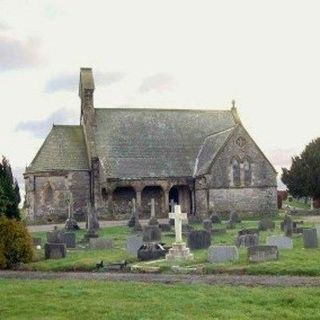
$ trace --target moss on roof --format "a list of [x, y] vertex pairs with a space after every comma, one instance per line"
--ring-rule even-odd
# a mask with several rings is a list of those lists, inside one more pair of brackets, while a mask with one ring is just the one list
[[39, 171], [62, 170], [89, 170], [89, 165], [83, 131], [81, 126], [54, 125], [52, 129], [29, 167], [27, 167], [26, 173]]

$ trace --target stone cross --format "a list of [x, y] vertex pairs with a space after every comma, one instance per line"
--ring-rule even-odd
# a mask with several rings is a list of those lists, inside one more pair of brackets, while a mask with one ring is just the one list
[[151, 198], [151, 202], [149, 204], [151, 207], [151, 218], [155, 218], [155, 202], [154, 198]]
[[68, 196], [67, 203], [68, 201], [68, 217], [69, 219], [73, 218], [72, 205], [73, 207], [73, 196], [71, 192], [70, 192]]
[[176, 243], [181, 243], [182, 241], [182, 220], [186, 220], [187, 218], [187, 213], [181, 213], [181, 206], [179, 205], [175, 205], [174, 208], [174, 212], [170, 212], [169, 214], [169, 218], [175, 220], [175, 229]]

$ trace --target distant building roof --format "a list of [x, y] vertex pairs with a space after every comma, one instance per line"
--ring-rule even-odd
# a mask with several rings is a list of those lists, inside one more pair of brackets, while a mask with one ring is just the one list
[[[95, 137], [97, 153], [107, 178], [134, 179], [153, 177], [191, 177], [195, 174], [204, 173], [205, 167], [209, 165], [210, 157], [214, 156], [222, 146], [230, 133], [226, 130], [233, 128], [236, 124], [236, 120], [230, 110], [188, 110], [178, 109], [174, 110], [162, 109], [119, 109], [95, 109], [96, 127]], [[198, 153], [203, 145], [202, 152]], [[195, 171], [196, 161], [198, 161], [196, 170]], [[215, 135], [221, 131], [221, 135]]]
[[83, 131], [81, 126], [77, 126], [55, 125], [49, 134], [29, 167], [27, 167], [26, 173], [31, 172], [57, 170], [88, 170], [89, 166], [86, 148]]

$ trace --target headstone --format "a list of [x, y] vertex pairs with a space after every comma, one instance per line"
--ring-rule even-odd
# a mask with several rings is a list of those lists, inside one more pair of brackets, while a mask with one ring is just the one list
[[148, 225], [143, 227], [143, 241], [148, 242], [160, 241], [161, 239], [161, 231], [158, 225]]
[[159, 224], [159, 228], [160, 228], [162, 232], [170, 232], [171, 230], [171, 226], [168, 222], [168, 224], [163, 223], [165, 224]]
[[203, 226], [204, 230], [208, 231], [210, 234], [212, 231], [212, 221], [210, 219], [206, 219], [204, 220], [203, 221]]
[[44, 248], [45, 250], [45, 259], [58, 259], [65, 258], [66, 256], [66, 245], [63, 243], [46, 243]]
[[260, 231], [273, 230], [275, 227], [275, 223], [271, 218], [267, 217], [264, 218], [259, 221], [258, 228]]
[[65, 245], [66, 243], [66, 248], [76, 248], [76, 234], [73, 232], [66, 232], [63, 234], [64, 240]]
[[111, 249], [113, 246], [113, 241], [112, 239], [102, 238], [90, 238], [89, 241], [89, 245], [90, 249]]
[[257, 246], [251, 246], [247, 248], [247, 250], [248, 258], [249, 262], [260, 262], [278, 260], [279, 254], [278, 248], [277, 246], [267, 245], [261, 245]]
[[65, 226], [65, 230], [70, 231], [75, 231], [80, 229], [80, 228], [77, 223], [77, 221], [73, 218], [68, 218], [66, 221]]
[[318, 247], [317, 230], [316, 228], [311, 228], [309, 229], [304, 229], [303, 232], [303, 236], [304, 248], [316, 248]]
[[186, 219], [187, 219], [187, 214], [181, 212], [181, 208], [180, 205], [175, 205], [174, 210], [174, 212], [169, 213], [169, 218], [174, 219], [175, 233], [176, 242], [172, 244], [172, 248], [170, 249], [168, 254], [166, 255], [166, 259], [171, 261], [184, 260], [189, 260], [193, 259], [193, 254], [190, 253], [190, 249], [186, 247], [186, 245], [182, 240], [182, 221]]
[[220, 224], [221, 222], [221, 221], [220, 217], [216, 214], [212, 214], [210, 217], [211, 222], [214, 224]]
[[142, 261], [153, 260], [161, 258], [164, 258], [166, 254], [166, 251], [161, 244], [148, 244], [141, 246], [138, 250], [138, 259]]
[[126, 248], [128, 253], [137, 257], [138, 249], [143, 245], [143, 241], [142, 236], [138, 235], [127, 236]]
[[240, 217], [238, 213], [234, 211], [231, 211], [229, 219], [229, 222], [233, 224], [240, 223], [241, 223], [241, 221]]
[[291, 216], [287, 215], [286, 215], [283, 222], [284, 230], [284, 235], [288, 237], [292, 237], [293, 229], [293, 221]]
[[252, 234], [247, 234], [241, 235], [236, 238], [235, 244], [238, 248], [242, 246], [247, 247], [253, 246], [257, 246], [259, 241], [259, 237], [258, 234], [254, 233]]
[[128, 227], [134, 227], [136, 218], [136, 210], [135, 199], [134, 197], [131, 201], [131, 206], [132, 204], [131, 211], [131, 216], [128, 222]]
[[151, 210], [150, 219], [148, 223], [150, 225], [158, 225], [159, 223], [155, 215], [155, 202], [154, 198], [152, 198], [150, 203], [148, 204], [151, 206]]
[[197, 249], [208, 248], [211, 244], [211, 235], [208, 231], [204, 230], [193, 230], [195, 231], [190, 231], [188, 234], [188, 241], [187, 243], [189, 248], [192, 249]]
[[64, 243], [64, 238], [63, 233], [65, 233], [61, 230], [57, 230], [59, 229], [55, 226], [53, 231], [51, 231], [47, 232], [47, 242], [50, 243]]
[[33, 244], [33, 246], [39, 246], [40, 245], [41, 246], [42, 239], [38, 237], [34, 237], [32, 238]]
[[280, 249], [292, 249], [293, 247], [293, 240], [289, 237], [284, 236], [280, 235], [275, 235], [267, 237], [266, 244], [268, 245], [277, 246], [279, 250]]
[[223, 263], [229, 261], [234, 261], [239, 259], [239, 255], [238, 250], [236, 246], [210, 246], [208, 250], [208, 259], [210, 263]]
[[241, 235], [254, 234], [259, 234], [259, 230], [256, 228], [245, 228], [247, 229], [242, 229], [238, 231], [238, 235], [241, 236]]
[[99, 227], [98, 219], [97, 219], [95, 210], [92, 205], [90, 201], [88, 203], [87, 226], [88, 230], [84, 237], [87, 240], [93, 238], [98, 238], [97, 230]]

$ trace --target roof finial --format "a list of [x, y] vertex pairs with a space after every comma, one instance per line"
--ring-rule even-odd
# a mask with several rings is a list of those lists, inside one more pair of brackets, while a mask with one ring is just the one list
[[236, 102], [233, 98], [232, 103], [232, 108], [236, 108], [235, 107]]

